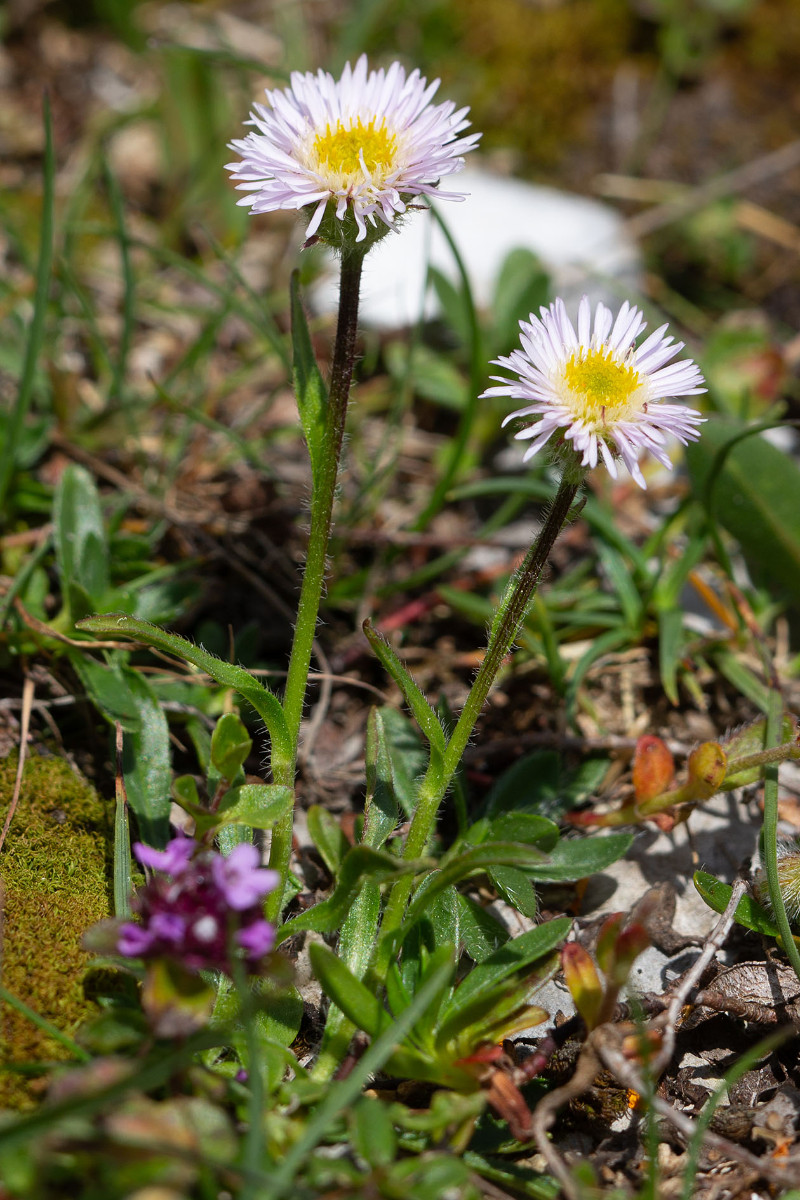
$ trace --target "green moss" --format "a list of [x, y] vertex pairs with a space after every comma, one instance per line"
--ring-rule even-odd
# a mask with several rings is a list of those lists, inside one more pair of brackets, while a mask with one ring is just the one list
[[[110, 913], [109, 886], [111, 859], [111, 829], [108, 811], [92, 787], [77, 777], [65, 761], [31, 754], [26, 761], [19, 803], [0, 858], [0, 884], [3, 894], [2, 980], [4, 987], [61, 1030], [70, 1034], [95, 1008], [85, 998], [82, 983], [90, 958], [80, 943], [88, 926]], [[43, 1090], [43, 1082], [2, 1068], [2, 1062], [29, 1065], [68, 1058], [67, 1050], [6, 1004], [0, 1007], [0, 1108], [29, 1107]], [[0, 825], [4, 819], [12, 796], [17, 767], [16, 754], [0, 761]]]

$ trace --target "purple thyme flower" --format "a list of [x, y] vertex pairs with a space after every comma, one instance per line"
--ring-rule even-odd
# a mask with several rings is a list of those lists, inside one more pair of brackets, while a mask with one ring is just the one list
[[140, 863], [153, 869], [174, 877], [179, 876], [187, 867], [197, 847], [197, 843], [193, 839], [183, 836], [179, 836], [169, 842], [163, 851], [159, 851], [140, 842], [134, 843], [133, 850]]
[[249, 970], [256, 971], [275, 944], [274, 928], [264, 919], [260, 900], [278, 885], [278, 873], [260, 867], [258, 850], [248, 843], [235, 847], [228, 859], [185, 836], [172, 840], [163, 852], [139, 844], [135, 847], [138, 860], [156, 871], [131, 904], [141, 923], [125, 922], [119, 927], [117, 949], [121, 955], [149, 959], [172, 958], [190, 970], [218, 969], [231, 973], [233, 959], [240, 959]]
[[217, 856], [212, 862], [212, 872], [215, 882], [220, 889], [230, 907], [238, 911], [249, 908], [266, 894], [274, 890], [278, 885], [280, 877], [276, 871], [260, 868], [260, 856], [255, 846], [249, 843], [241, 843], [234, 848], [228, 857], [224, 858]]

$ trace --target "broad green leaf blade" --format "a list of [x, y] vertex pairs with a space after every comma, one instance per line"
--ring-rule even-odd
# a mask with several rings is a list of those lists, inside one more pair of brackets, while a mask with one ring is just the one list
[[362, 628], [376, 656], [401, 690], [416, 720], [431, 746], [432, 753], [443, 756], [446, 748], [446, 741], [444, 731], [436, 713], [407, 669], [388, 642], [373, 627], [367, 619], [363, 624]]
[[759, 434], [760, 427], [753, 428], [734, 418], [716, 415], [704, 425], [702, 438], [687, 448], [686, 458], [694, 494], [707, 508], [709, 515], [737, 539], [750, 566], [785, 589], [795, 605], [800, 594], [800, 469], [792, 459]]
[[[486, 800], [485, 811], [490, 818], [502, 813], [513, 815], [535, 814], [542, 818], [557, 819], [594, 792], [608, 769], [608, 758], [588, 759], [576, 772], [565, 771], [558, 753], [548, 750], [536, 750], [517, 760], [495, 783]], [[547, 844], [540, 843], [542, 849], [548, 850]]]
[[325, 453], [325, 433], [327, 402], [327, 392], [315, 358], [300, 294], [298, 270], [292, 272], [290, 288], [292, 342], [293, 350], [293, 375], [295, 392], [301, 423], [308, 447], [314, 483], [318, 482]]
[[408, 817], [412, 817], [416, 807], [418, 780], [427, 768], [429, 755], [416, 726], [403, 712], [389, 706], [379, 709], [382, 718], [384, 738], [389, 758], [394, 795], [399, 806]]
[[74, 621], [85, 616], [101, 604], [109, 588], [108, 561], [108, 547], [98, 491], [90, 474], [82, 467], [72, 464], [62, 474], [55, 494], [53, 508], [54, 536], [57, 566], [64, 600], [70, 619]]
[[310, 961], [316, 977], [325, 993], [357, 1028], [361, 1029], [375, 1039], [391, 1025], [392, 1019], [373, 992], [366, 987], [330, 949], [320, 943], [312, 942], [309, 948]]
[[634, 834], [615, 833], [604, 835], [568, 839], [563, 837], [550, 853], [549, 862], [534, 863], [530, 866], [520, 863], [516, 864], [534, 881], [549, 882], [563, 882], [577, 880], [602, 871], [625, 854], [634, 840]]
[[566, 936], [572, 924], [571, 918], [564, 917], [547, 922], [506, 943], [481, 963], [477, 964], [458, 987], [443, 1013], [443, 1022], [449, 1021], [480, 997], [489, 994], [509, 977], [527, 969], [554, 949]]
[[314, 930], [318, 932], [332, 932], [340, 928], [361, 885], [362, 878], [366, 876], [374, 883], [379, 883], [408, 874], [415, 874], [431, 869], [428, 862], [402, 861], [383, 851], [377, 851], [365, 846], [356, 846], [350, 850], [343, 860], [336, 889], [329, 898], [303, 913], [285, 922], [277, 932], [278, 943], [302, 930]]
[[243, 825], [250, 828], [264, 830], [269, 829], [291, 810], [294, 799], [294, 791], [291, 787], [274, 784], [245, 784], [228, 790], [221, 803], [217, 816], [221, 825]]
[[244, 669], [225, 662], [183, 638], [165, 631], [147, 622], [122, 614], [106, 614], [87, 618], [77, 623], [77, 627], [87, 632], [117, 637], [128, 637], [165, 652], [204, 671], [220, 684], [234, 689], [248, 701], [266, 724], [275, 751], [286, 757], [291, 755], [290, 739], [282, 706], [276, 696]]
[[[557, 843], [559, 836], [559, 830], [557, 824], [545, 817], [522, 811], [505, 813], [491, 819], [487, 824], [487, 836], [480, 841], [517, 841], [535, 846], [545, 853], [549, 853]], [[466, 840], [471, 841], [468, 830]]]

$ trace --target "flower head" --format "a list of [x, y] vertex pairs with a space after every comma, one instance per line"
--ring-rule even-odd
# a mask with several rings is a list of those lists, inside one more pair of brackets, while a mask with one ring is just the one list
[[638, 463], [640, 452], [647, 451], [666, 467], [672, 466], [664, 445], [669, 434], [684, 444], [699, 437], [698, 427], [705, 420], [695, 409], [661, 402], [666, 398], [705, 392], [701, 370], [690, 360], [669, 363], [684, 346], [666, 334], [667, 324], [657, 329], [637, 348], [635, 341], [646, 325], [641, 312], [625, 301], [616, 318], [602, 302], [596, 306], [593, 323], [590, 302], [585, 295], [579, 305], [577, 333], [561, 299], [520, 325], [522, 349], [496, 360], [496, 364], [519, 375], [518, 381], [494, 375], [500, 386], [489, 387], [483, 396], [500, 395], [527, 402], [504, 420], [530, 416], [538, 419], [515, 435], [516, 439], [533, 439], [524, 456], [525, 461], [539, 451], [557, 430], [581, 457], [581, 467], [595, 467], [601, 456], [612, 477], [617, 478], [616, 458], [620, 458], [640, 487], [647, 487]]
[[[291, 88], [266, 92], [269, 108], [257, 104], [249, 122], [257, 130], [229, 144], [243, 159], [227, 165], [239, 190], [255, 193], [238, 201], [256, 213], [314, 206], [308, 225], [309, 238], [318, 230], [330, 201], [340, 223], [352, 210], [359, 242], [367, 237], [367, 221], [376, 228], [376, 218], [388, 227], [406, 210], [408, 198], [435, 192], [439, 180], [464, 168], [463, 153], [473, 149], [480, 135], [456, 136], [469, 125], [466, 108], [459, 109], [450, 101], [435, 106], [431, 102], [440, 81], [429, 84], [416, 69], [409, 76], [397, 61], [386, 70], [368, 71], [366, 56], [361, 55], [354, 67], [347, 63], [338, 82], [327, 72], [291, 74]], [[462, 199], [461, 194], [437, 193], [447, 199]]]
[[138, 860], [154, 868], [155, 874], [133, 899], [132, 908], [141, 920], [121, 923], [117, 936], [117, 951], [124, 956], [149, 959], [170, 958], [191, 971], [214, 969], [231, 971], [231, 957], [241, 958], [249, 969], [256, 970], [275, 942], [274, 928], [264, 919], [260, 900], [279, 884], [278, 873], [260, 867], [258, 850], [250, 844], [237, 845], [227, 858], [206, 848], [190, 838], [182, 837], [172, 840], [162, 852], [137, 843], [135, 849]]

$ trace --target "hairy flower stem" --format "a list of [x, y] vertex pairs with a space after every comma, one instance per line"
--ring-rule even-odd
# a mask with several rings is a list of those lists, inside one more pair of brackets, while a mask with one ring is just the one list
[[[509, 583], [491, 627], [485, 655], [442, 759], [432, 758], [419, 790], [416, 807], [404, 849], [405, 859], [415, 859], [422, 855], [433, 830], [439, 806], [451, 783], [501, 665], [514, 645], [557, 537], [567, 520], [574, 501], [583, 481], [583, 473], [576, 479], [574, 472], [564, 476], [538, 537], [529, 550], [524, 561]], [[386, 907], [382, 929], [384, 935], [399, 928], [414, 880], [406, 875], [395, 884]], [[388, 965], [390, 948], [385, 939], [376, 966], [378, 975], [382, 978]]]
[[[312, 492], [309, 540], [283, 702], [291, 749], [291, 755], [272, 763], [275, 783], [294, 787], [298, 741], [320, 604], [325, 583], [328, 547], [344, 431], [355, 357], [360, 285], [364, 254], [362, 247], [348, 247], [343, 250], [341, 260], [339, 313], [329, 388], [324, 438], [325, 450]], [[292, 842], [293, 814], [291, 810], [273, 830], [270, 854], [270, 867], [279, 872], [283, 882], [269, 897], [266, 911], [268, 920], [277, 920], [282, 907], [284, 887], [288, 874]]]

